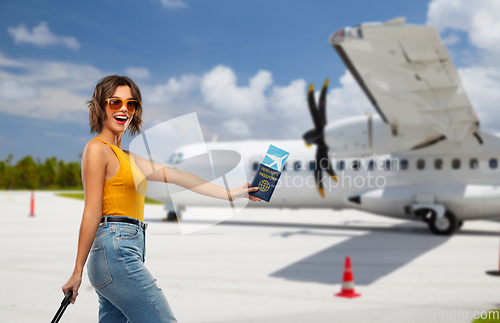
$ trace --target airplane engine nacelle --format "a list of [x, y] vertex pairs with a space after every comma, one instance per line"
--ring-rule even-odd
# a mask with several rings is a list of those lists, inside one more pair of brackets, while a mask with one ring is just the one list
[[331, 152], [335, 152], [337, 156], [353, 156], [390, 153], [409, 150], [413, 148], [431, 143], [441, 138], [440, 134], [430, 128], [415, 127], [407, 126], [401, 127], [387, 124], [377, 115], [363, 116], [343, 119], [327, 125], [324, 130], [325, 142], [329, 147]]

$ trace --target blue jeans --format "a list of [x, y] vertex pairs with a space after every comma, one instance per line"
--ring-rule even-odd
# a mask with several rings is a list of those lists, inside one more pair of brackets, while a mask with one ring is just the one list
[[105, 222], [99, 226], [88, 259], [87, 267], [89, 279], [99, 297], [99, 322], [127, 322], [138, 323], [177, 322], [161, 289], [157, 287], [156, 281], [144, 265], [145, 257], [145, 230], [138, 225], [120, 222]]

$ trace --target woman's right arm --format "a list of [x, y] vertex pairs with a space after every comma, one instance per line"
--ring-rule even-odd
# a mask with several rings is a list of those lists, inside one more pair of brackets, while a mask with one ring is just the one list
[[75, 267], [72, 275], [62, 289], [65, 295], [69, 290], [73, 290], [72, 305], [75, 302], [81, 282], [83, 269], [95, 237], [96, 232], [102, 216], [102, 197], [105, 178], [105, 172], [107, 165], [106, 153], [101, 143], [95, 140], [91, 140], [86, 146], [82, 158], [82, 178], [85, 195], [84, 209], [79, 233], [78, 246]]

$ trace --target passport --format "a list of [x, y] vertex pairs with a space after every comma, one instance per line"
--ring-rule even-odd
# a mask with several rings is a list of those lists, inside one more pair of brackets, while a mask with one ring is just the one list
[[289, 153], [275, 146], [271, 145], [270, 146], [263, 161], [259, 166], [251, 183], [250, 187], [258, 187], [259, 191], [248, 193], [251, 195], [267, 202], [269, 202], [281, 175], [282, 170], [289, 155]]

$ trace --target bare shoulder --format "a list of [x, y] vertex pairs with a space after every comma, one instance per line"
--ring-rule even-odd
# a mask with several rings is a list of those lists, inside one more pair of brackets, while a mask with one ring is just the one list
[[85, 146], [82, 158], [82, 163], [85, 161], [100, 161], [102, 162], [107, 160], [108, 151], [106, 145], [106, 144], [97, 140], [90, 140]]
[[108, 163], [108, 153], [104, 143], [97, 140], [90, 140], [86, 145], [84, 151], [81, 164], [82, 172], [82, 178], [85, 194], [85, 208], [89, 207], [95, 209], [94, 212], [100, 215], [102, 212], [102, 200], [103, 188], [105, 181], [105, 176]]

